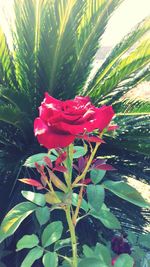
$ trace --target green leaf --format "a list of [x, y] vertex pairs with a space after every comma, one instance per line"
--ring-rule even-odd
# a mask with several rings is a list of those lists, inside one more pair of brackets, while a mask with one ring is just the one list
[[131, 231], [129, 231], [127, 232], [128, 236], [128, 241], [133, 245], [135, 245], [137, 242], [138, 238], [138, 234], [135, 233]]
[[109, 229], [121, 229], [121, 226], [119, 221], [114, 214], [109, 211], [109, 209], [104, 209], [102, 205], [102, 207], [101, 210], [97, 212], [93, 210], [90, 211], [90, 215], [99, 220], [104, 224], [104, 226], [108, 228]]
[[99, 211], [104, 201], [105, 192], [103, 187], [100, 185], [88, 185], [87, 188], [87, 195], [89, 203], [90, 204], [92, 208], [94, 208], [95, 211]]
[[23, 202], [17, 205], [12, 209], [8, 212], [8, 213], [4, 218], [1, 225], [0, 230], [0, 242], [1, 242], [6, 238], [12, 235], [17, 229], [23, 220], [27, 217], [33, 212], [36, 210], [37, 206], [34, 204], [30, 202]]
[[83, 245], [83, 254], [84, 254], [86, 258], [90, 258], [94, 257], [94, 252], [91, 248], [86, 245]]
[[101, 259], [91, 258], [86, 258], [82, 260], [81, 260], [78, 266], [79, 267], [108, 267], [108, 265], [107, 265], [103, 262], [99, 260]]
[[87, 152], [85, 148], [86, 147], [78, 146], [74, 146], [74, 151], [75, 151], [73, 155], [73, 158], [76, 159], [82, 156], [84, 156]]
[[143, 247], [148, 248], [146, 249], [150, 249], [150, 233], [146, 233], [148, 234], [144, 234], [140, 235], [139, 239], [138, 240], [139, 244]]
[[63, 229], [63, 226], [61, 221], [57, 221], [50, 223], [44, 230], [42, 236], [42, 243], [43, 247], [46, 247], [54, 243], [61, 238], [62, 233]]
[[32, 235], [24, 235], [17, 243], [17, 251], [21, 250], [25, 248], [32, 248], [38, 245], [39, 244], [39, 240], [37, 236], [34, 234], [30, 234]]
[[44, 160], [44, 157], [46, 157], [50, 158], [52, 162], [56, 160], [56, 157], [54, 155], [50, 155], [47, 153], [39, 153], [37, 154], [36, 154], [27, 158], [24, 164], [24, 166], [32, 168], [35, 168], [35, 163], [38, 163], [39, 165], [43, 165], [45, 166], [46, 164]]
[[36, 247], [37, 248], [33, 248], [32, 251], [31, 249], [23, 261], [21, 265], [21, 267], [31, 267], [35, 261], [41, 258], [43, 254], [43, 250], [44, 251], [42, 248]]
[[52, 266], [53, 267], [57, 267], [58, 265], [58, 257], [56, 253], [57, 252], [47, 252], [43, 257], [42, 261], [44, 266], [44, 267], [48, 267]]
[[121, 254], [117, 259], [114, 265], [114, 267], [133, 267], [134, 263], [134, 261], [132, 257], [127, 254]]
[[71, 266], [71, 262], [70, 264], [66, 259], [65, 262], [64, 260], [61, 267], [70, 267]]
[[21, 193], [23, 196], [24, 197], [28, 200], [36, 204], [36, 205], [43, 206], [46, 204], [45, 196], [44, 194], [36, 193], [35, 193], [31, 191], [21, 191]]
[[106, 171], [102, 170], [94, 169], [92, 169], [90, 173], [90, 177], [93, 183], [96, 184], [98, 183], [104, 178]]
[[47, 206], [43, 207], [39, 207], [37, 208], [35, 213], [36, 215], [36, 217], [38, 221], [41, 226], [45, 224], [49, 221], [50, 217], [50, 212]]
[[71, 239], [69, 238], [65, 239], [59, 240], [55, 243], [54, 248], [55, 252], [56, 251], [62, 248], [66, 247], [71, 246]]
[[109, 249], [105, 246], [101, 244], [97, 243], [94, 251], [97, 258], [101, 258], [99, 259], [106, 264], [106, 265], [111, 266], [111, 254]]
[[[78, 201], [78, 197], [79, 197], [77, 193], [73, 193], [72, 196], [72, 205], [77, 206]], [[86, 211], [86, 213], [89, 209], [88, 203], [83, 199], [82, 200], [80, 208]]]
[[113, 193], [121, 198], [130, 202], [140, 207], [146, 208], [150, 208], [150, 204], [145, 201], [144, 199], [137, 190], [126, 183], [122, 182], [105, 181], [103, 184], [105, 188], [109, 190]]

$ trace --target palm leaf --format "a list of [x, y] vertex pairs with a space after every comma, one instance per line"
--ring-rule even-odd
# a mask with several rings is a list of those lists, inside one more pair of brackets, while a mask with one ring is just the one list
[[118, 7], [122, 0], [96, 1], [92, 2], [89, 0], [87, 2], [86, 9], [85, 13], [78, 28], [77, 35], [77, 57], [70, 77], [68, 83], [68, 88], [73, 87], [76, 92], [82, 88], [86, 81], [91, 69], [91, 64], [99, 46], [99, 40], [104, 32], [108, 21], [114, 10]]
[[12, 56], [7, 43], [5, 35], [1, 27], [0, 29], [0, 83], [2, 84], [6, 84], [15, 88], [15, 82], [14, 69], [14, 65], [12, 60]]
[[136, 152], [146, 155], [150, 156], [150, 115], [145, 115], [145, 112], [141, 113], [138, 117], [139, 112], [138, 110], [138, 114], [134, 113], [134, 112], [130, 114], [130, 113], [125, 116], [121, 115], [116, 117], [116, 121], [120, 127], [117, 138], [113, 140], [113, 144], [116, 146], [116, 150], [119, 145], [122, 149], [124, 148], [129, 151]]
[[35, 92], [35, 71], [36, 73], [35, 64], [35, 43], [36, 13], [36, 4], [35, 6], [36, 1], [30, 0], [23, 0], [20, 5], [20, 1], [16, 0], [15, 0], [14, 4], [15, 22], [15, 32], [12, 28], [13, 42], [15, 49], [13, 54], [15, 65], [15, 72], [17, 81], [19, 85], [19, 90], [26, 91], [28, 92], [30, 96], [32, 95], [33, 96]]
[[[41, 17], [41, 25], [39, 51], [38, 55], [39, 63], [40, 69], [39, 67], [40, 86], [43, 90], [47, 89], [51, 94], [56, 95], [61, 95], [69, 93], [66, 83], [67, 82], [66, 77], [69, 77], [76, 57], [75, 38], [75, 33], [82, 16], [84, 9], [85, 1], [69, 0], [64, 0], [62, 1], [45, 1], [45, 5], [42, 6]], [[41, 82], [41, 78], [45, 78], [43, 84]]]
[[[138, 24], [136, 28], [128, 35], [116, 46], [108, 57], [104, 62], [100, 68], [92, 81], [87, 88], [84, 94], [89, 93], [95, 100], [99, 94], [102, 99], [104, 95], [104, 97], [114, 90], [115, 90], [119, 83], [125, 79], [129, 78], [132, 73], [140, 69], [144, 66], [149, 62], [149, 42], [147, 37], [144, 41], [143, 36], [149, 31], [150, 27], [150, 19], [146, 18], [142, 23]], [[138, 45], [135, 44], [141, 39], [141, 43]], [[133, 50], [133, 45], [137, 48]], [[142, 60], [142, 64], [140, 63]], [[147, 44], [146, 39], [148, 42]], [[132, 47], [132, 52], [131, 50]]]
[[[122, 99], [123, 94], [126, 99], [126, 93], [140, 84], [142, 84], [143, 81], [147, 80], [150, 74], [150, 65], [148, 64], [147, 66], [139, 70], [132, 75], [131, 76], [127, 81], [125, 80], [124, 84], [122, 84], [114, 89], [114, 90], [104, 97], [102, 102], [105, 103], [110, 104], [114, 106], [116, 105], [116, 102], [124, 100]], [[116, 111], [119, 112], [117, 108], [116, 107]]]

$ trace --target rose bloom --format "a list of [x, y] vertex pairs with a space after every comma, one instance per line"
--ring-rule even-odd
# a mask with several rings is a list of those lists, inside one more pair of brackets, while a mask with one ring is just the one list
[[95, 107], [91, 102], [89, 97], [85, 97], [77, 96], [72, 100], [61, 101], [56, 99], [52, 97], [47, 93], [45, 93], [45, 97], [39, 108], [39, 117], [35, 119], [34, 124], [34, 132], [40, 144], [49, 149], [58, 147], [62, 148], [67, 146], [73, 142], [75, 138], [79, 135], [84, 135], [84, 133], [88, 133], [94, 131], [92, 130], [98, 129], [101, 131], [108, 126], [111, 120], [114, 115], [114, 110], [113, 112], [112, 106], [103, 106], [100, 108]]

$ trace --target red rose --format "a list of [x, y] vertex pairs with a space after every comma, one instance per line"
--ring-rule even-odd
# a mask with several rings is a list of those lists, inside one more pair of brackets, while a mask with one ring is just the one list
[[41, 105], [39, 109], [39, 117], [35, 119], [34, 124], [34, 132], [38, 139], [39, 143], [49, 149], [52, 148], [65, 147], [69, 145], [69, 144], [73, 142], [77, 135], [82, 134], [85, 132], [91, 132], [96, 129], [102, 130], [107, 127], [111, 120], [114, 114], [114, 112], [111, 106], [104, 106], [100, 108], [97, 108], [91, 104], [89, 97], [84, 97], [78, 96], [73, 100], [60, 101], [52, 97], [47, 93], [45, 93], [45, 98]]

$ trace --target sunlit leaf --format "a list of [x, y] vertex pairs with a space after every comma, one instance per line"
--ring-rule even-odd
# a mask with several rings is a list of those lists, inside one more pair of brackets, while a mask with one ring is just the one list
[[23, 220], [27, 217], [33, 212], [36, 210], [37, 206], [34, 204], [30, 202], [23, 202], [17, 205], [12, 209], [8, 212], [8, 213], [4, 218], [1, 225], [0, 230], [0, 241], [2, 241], [6, 238], [12, 235], [17, 229]]
[[21, 193], [23, 196], [24, 197], [28, 200], [36, 204], [36, 205], [43, 206], [46, 204], [45, 195], [40, 193], [35, 193], [31, 191], [21, 191]]
[[27, 158], [24, 164], [24, 166], [28, 167], [35, 168], [35, 163], [38, 163], [40, 165], [46, 165], [46, 163], [44, 159], [44, 157], [46, 157], [50, 158], [50, 159], [52, 162], [56, 160], [56, 157], [52, 155], [50, 155], [46, 153], [40, 153], [35, 155], [28, 157], [30, 158]]
[[113, 193], [121, 198], [126, 200], [140, 207], [149, 208], [150, 208], [150, 204], [144, 200], [144, 199], [137, 190], [126, 183], [122, 182], [105, 181], [103, 184], [105, 188], [109, 190]]

